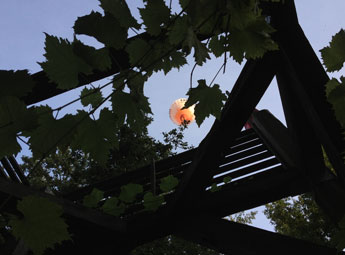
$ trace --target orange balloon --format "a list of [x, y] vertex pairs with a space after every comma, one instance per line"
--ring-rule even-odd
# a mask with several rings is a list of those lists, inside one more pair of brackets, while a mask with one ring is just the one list
[[180, 125], [185, 124], [189, 124], [195, 120], [194, 110], [195, 106], [195, 105], [192, 106], [186, 109], [182, 109], [184, 106], [187, 100], [188, 99], [182, 98], [181, 98], [174, 101], [169, 110], [169, 114], [170, 118], [175, 124]]

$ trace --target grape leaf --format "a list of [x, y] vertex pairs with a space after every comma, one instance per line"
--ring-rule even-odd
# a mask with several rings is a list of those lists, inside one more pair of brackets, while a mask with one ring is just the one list
[[226, 42], [226, 38], [224, 36], [220, 36], [218, 39], [218, 36], [213, 36], [210, 41], [209, 43], [209, 47], [212, 52], [216, 57], [220, 57], [227, 49], [225, 46]]
[[228, 176], [227, 176], [223, 178], [223, 182], [226, 184], [230, 182], [231, 182], [232, 178]]
[[21, 132], [25, 130], [30, 130], [35, 127], [36, 123], [36, 116], [33, 108], [27, 109], [25, 104], [17, 98], [12, 96], [2, 96], [0, 99], [0, 140], [2, 145], [0, 148], [0, 158], [11, 155], [16, 154], [21, 150], [21, 146], [19, 144], [17, 140], [17, 136]]
[[38, 125], [36, 129], [26, 131], [23, 135], [30, 138], [29, 139], [30, 148], [35, 158], [39, 158], [55, 151], [57, 147], [64, 149], [68, 147], [73, 139], [75, 135], [77, 120], [74, 116], [70, 114], [66, 114], [63, 118], [56, 120], [53, 116], [51, 108], [47, 106], [34, 107], [35, 112], [38, 117], [37, 124]]
[[31, 91], [35, 84], [34, 83], [30, 75], [27, 70], [20, 70], [16, 71], [10, 70], [11, 71], [4, 70], [0, 70], [0, 78], [1, 82], [0, 89], [0, 97], [5, 96], [12, 96], [21, 97], [26, 95]]
[[107, 46], [112, 47], [116, 49], [120, 49], [124, 47], [128, 35], [127, 30], [120, 25], [119, 21], [112, 16], [106, 13], [105, 16], [97, 12], [92, 12], [88, 15], [84, 16], [77, 19], [74, 25], [74, 29], [76, 34], [82, 34], [94, 37], [100, 42]]
[[129, 55], [129, 59], [132, 66], [136, 66], [139, 65], [144, 62], [146, 56], [151, 48], [149, 44], [145, 41], [137, 38], [138, 39], [131, 40], [128, 45], [127, 44], [126, 50]]
[[131, 203], [135, 201], [137, 195], [143, 192], [143, 186], [138, 184], [128, 183], [130, 184], [125, 185], [121, 187], [121, 192], [119, 196], [119, 199], [124, 202], [127, 203]]
[[332, 72], [340, 70], [342, 68], [345, 61], [345, 32], [342, 28], [340, 31], [333, 36], [329, 46], [325, 47], [324, 48], [320, 50], [321, 54], [324, 64], [326, 67], [328, 72]]
[[94, 69], [102, 71], [105, 71], [111, 68], [111, 63], [112, 65], [111, 59], [109, 53], [109, 49], [105, 47], [100, 49], [96, 49], [93, 47], [85, 45], [78, 40], [75, 39], [73, 42], [72, 47], [73, 45], [73, 51], [76, 55], [82, 59], [90, 66]]
[[130, 11], [126, 2], [122, 0], [100, 0], [100, 5], [104, 11], [109, 13], [113, 15], [119, 22], [122, 27], [126, 28], [133, 27], [137, 29], [140, 29], [140, 25], [137, 23], [136, 19], [132, 16]]
[[215, 184], [214, 182], [211, 186], [210, 190], [213, 194], [213, 192], [217, 192], [217, 191], [221, 190], [222, 187], [221, 186], [217, 186], [216, 182]]
[[61, 217], [63, 211], [61, 207], [46, 198], [31, 196], [27, 196], [17, 203], [17, 209], [23, 214], [23, 218], [20, 219], [14, 216], [10, 219], [9, 224], [12, 228], [13, 235], [18, 239], [22, 239], [26, 246], [27, 246], [32, 250], [35, 255], [41, 255], [48, 248], [54, 248], [54, 245], [66, 240], [70, 240], [71, 238], [67, 229], [68, 227]]
[[164, 197], [162, 196], [154, 196], [152, 192], [147, 192], [144, 196], [144, 202], [143, 204], [146, 210], [151, 211], [156, 211], [164, 202]]
[[150, 34], [156, 36], [161, 32], [161, 25], [166, 23], [169, 21], [170, 15], [170, 10], [165, 4], [164, 0], [149, 0], [146, 4], [145, 8], [139, 8], [139, 11], [144, 23], [146, 27], [146, 31]]
[[222, 92], [217, 84], [212, 87], [208, 87], [205, 80], [198, 80], [198, 86], [189, 90], [187, 94], [189, 97], [184, 107], [187, 108], [195, 104], [196, 104], [195, 109], [196, 123], [200, 126], [204, 119], [210, 115], [210, 114], [214, 116], [219, 119], [220, 118], [221, 110], [223, 106], [223, 101], [226, 101], [226, 96]]
[[80, 98], [81, 96], [81, 101], [82, 105], [86, 107], [86, 106], [90, 105], [94, 108], [95, 108], [99, 105], [100, 105], [103, 100], [103, 97], [101, 92], [100, 89], [94, 88], [88, 89], [90, 88], [84, 88], [81, 92]]
[[183, 47], [188, 49], [189, 50], [192, 48], [194, 48], [194, 53], [193, 57], [194, 57], [196, 63], [201, 66], [203, 63], [207, 61], [207, 59], [210, 59], [207, 47], [202, 43], [200, 41], [197, 37], [192, 27], [189, 27], [187, 31], [186, 37], [184, 42], [183, 43]]
[[277, 44], [269, 37], [269, 34], [275, 31], [263, 18], [261, 18], [249, 23], [243, 30], [238, 29], [234, 29], [230, 32], [229, 41], [229, 45], [230, 55], [240, 64], [245, 56], [247, 59], [251, 58], [255, 59], [263, 56], [266, 51], [277, 50], [278, 48]]
[[125, 205], [123, 203], [119, 203], [119, 199], [116, 197], [112, 197], [108, 199], [107, 199], [105, 203], [103, 204], [102, 208], [103, 212], [104, 212], [111, 215], [116, 216], [120, 216], [123, 212], [124, 214], [125, 209]]
[[163, 192], [168, 192], [172, 190], [177, 186], [179, 182], [177, 178], [171, 175], [169, 175], [161, 179], [160, 188]]
[[90, 156], [100, 164], [104, 166], [108, 160], [108, 156], [110, 149], [115, 147], [118, 145], [116, 137], [117, 121], [114, 115], [106, 108], [101, 111], [99, 120], [94, 120], [89, 117], [87, 113], [83, 111], [78, 111], [79, 118], [83, 118], [83, 120], [78, 126], [76, 131], [76, 135], [75, 139], [71, 142], [71, 147], [75, 149], [81, 149], [86, 153], [90, 153]]
[[65, 89], [75, 88], [78, 84], [78, 73], [89, 74], [92, 72], [92, 68], [80, 58], [74, 54], [72, 44], [67, 40], [61, 38], [59, 39], [56, 37], [46, 34], [45, 47], [46, 52], [44, 55], [46, 58], [46, 62], [39, 63], [48, 76], [50, 80], [58, 84], [58, 88]]
[[175, 21], [171, 27], [171, 29], [168, 35], [169, 42], [173, 45], [179, 45], [186, 37], [188, 29], [190, 26], [187, 15], [183, 15], [175, 20]]
[[104, 197], [104, 192], [95, 188], [93, 188], [92, 192], [88, 195], [86, 195], [83, 199], [83, 205], [87, 207], [94, 208], [96, 208], [98, 204]]
[[112, 100], [113, 110], [119, 118], [119, 122], [120, 124], [125, 122], [135, 129], [138, 128], [140, 129], [144, 124], [145, 115], [151, 112], [147, 97], [142, 94], [132, 94], [124, 92], [120, 90], [116, 90], [112, 96]]
[[[326, 91], [328, 95], [328, 100], [332, 105], [337, 119], [344, 128], [345, 126], [345, 79], [343, 76], [341, 79], [342, 83], [341, 83], [337, 81], [331, 80], [331, 85], [328, 84], [328, 90], [326, 90]], [[333, 86], [333, 89], [330, 89], [329, 86]]]

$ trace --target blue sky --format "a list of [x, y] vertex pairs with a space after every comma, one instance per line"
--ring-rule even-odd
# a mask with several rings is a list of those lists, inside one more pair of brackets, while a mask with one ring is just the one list
[[[93, 0], [0, 0], [0, 69], [27, 69], [32, 73], [42, 70], [37, 63], [44, 61], [44, 32], [67, 39], [72, 39], [73, 35], [72, 27], [77, 17], [88, 14], [92, 10], [100, 10], [98, 0]], [[345, 0], [327, 0], [295, 0], [300, 24], [315, 51], [320, 58], [319, 50], [328, 44], [333, 34], [345, 27]], [[179, 71], [172, 71], [166, 76], [162, 73], [154, 74], [145, 86], [145, 93], [149, 97], [155, 120], [149, 128], [150, 135], [158, 139], [162, 139], [162, 132], [170, 130], [176, 126], [169, 120], [168, 109], [174, 100], [185, 96], [189, 86], [190, 73], [194, 63], [191, 58], [188, 65]], [[283, 114], [278, 93], [275, 82], [273, 82], [259, 104], [258, 109], [269, 109], [273, 114], [284, 122]], [[214, 82], [220, 84], [222, 90], [230, 91], [241, 69], [240, 65], [230, 60], [225, 74], [220, 74]], [[209, 117], [199, 129], [195, 123], [190, 125], [185, 135], [187, 141], [196, 147], [206, 134], [215, 119]], [[198, 79], [205, 79], [210, 82], [221, 65], [223, 60], [213, 58], [208, 64], [202, 67], [197, 67], [193, 75], [194, 85]], [[60, 105], [77, 97], [80, 90], [75, 90], [44, 102], [55, 106]], [[272, 229], [261, 214], [255, 222], [256, 226]], [[135, 16], [139, 15], [135, 5], [140, 1], [129, 0], [128, 2]], [[86, 42], [101, 47], [98, 43], [85, 37], [79, 37]], [[80, 106], [75, 105], [66, 111], [73, 111]], [[334, 74], [337, 78], [343, 71], [342, 69], [338, 74]], [[93, 84], [104, 84], [104, 80]]]

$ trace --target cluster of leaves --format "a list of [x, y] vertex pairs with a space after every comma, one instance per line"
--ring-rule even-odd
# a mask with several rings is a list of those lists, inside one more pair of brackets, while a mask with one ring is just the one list
[[168, 175], [160, 180], [160, 184], [159, 186], [162, 193], [159, 195], [155, 195], [150, 191], [144, 192], [143, 186], [141, 184], [137, 184], [131, 183], [121, 186], [121, 190], [119, 195], [108, 198], [104, 198], [104, 192], [97, 189], [93, 189], [91, 193], [84, 197], [83, 204], [88, 207], [94, 208], [98, 208], [102, 201], [100, 209], [104, 212], [114, 216], [118, 216], [122, 215], [125, 211], [127, 207], [129, 207], [135, 203], [143, 204], [144, 210], [151, 211], [156, 211], [159, 207], [163, 205], [164, 201], [164, 195], [170, 192], [175, 189], [178, 184], [178, 179], [172, 175]]
[[[322, 56], [323, 62], [328, 72], [332, 72], [339, 71], [343, 67], [345, 60], [345, 32], [342, 28], [340, 31], [333, 36], [329, 46], [325, 47], [320, 50]], [[342, 127], [345, 127], [345, 119], [344, 115], [345, 107], [345, 77], [341, 76], [339, 80], [333, 77], [326, 85], [326, 95], [330, 103], [332, 104], [337, 118]]]
[[[179, 68], [187, 63], [186, 58], [193, 50], [196, 64], [201, 65], [209, 59], [212, 52], [217, 57], [229, 53], [239, 64], [245, 58], [259, 58], [268, 50], [274, 50], [278, 48], [269, 35], [275, 30], [264, 20], [256, 0], [209, 1], [195, 0], [180, 0], [181, 12], [173, 13], [163, 0], [145, 1], [145, 7], [140, 9], [141, 23], [133, 17], [125, 1], [99, 0], [103, 13], [93, 11], [89, 14], [78, 18], [75, 22], [74, 29], [76, 36], [73, 41], [46, 34], [45, 47], [46, 61], [39, 63], [51, 81], [56, 83], [58, 88], [68, 90], [78, 86], [80, 76], [84, 78], [95, 71], [108, 71], [117, 61], [111, 53], [114, 49], [127, 52], [131, 68], [119, 72], [112, 81], [100, 87], [84, 88], [79, 98], [84, 107], [90, 107], [89, 112], [81, 109], [75, 114], [58, 115], [63, 106], [52, 110], [49, 106], [38, 106], [27, 108], [20, 98], [27, 95], [34, 85], [27, 71], [1, 71], [0, 78], [2, 82], [0, 104], [0, 138], [7, 145], [0, 149], [0, 157], [18, 153], [21, 148], [17, 140], [26, 137], [35, 158], [43, 158], [47, 155], [55, 152], [57, 147], [64, 151], [69, 146], [76, 150], [81, 150], [99, 163], [105, 165], [109, 150], [118, 144], [114, 130], [126, 124], [139, 131], [145, 124], [145, 116], [152, 113], [149, 103], [143, 92], [144, 83], [155, 72], [162, 71], [166, 74], [173, 68]], [[196, 121], [199, 126], [207, 116], [213, 115], [219, 118], [221, 109], [226, 98], [217, 85], [207, 86], [205, 80], [199, 80], [199, 85], [188, 92], [189, 98], [187, 105], [196, 104]], [[77, 35], [86, 35], [94, 38], [105, 46], [99, 50], [78, 40]], [[144, 31], [143, 36], [138, 36], [128, 39], [128, 30], [139, 30]], [[112, 105], [112, 109], [102, 108], [97, 119], [94, 114], [108, 100]], [[111, 94], [104, 96], [101, 90], [107, 86], [113, 86]], [[200, 39], [215, 35], [205, 43]]]

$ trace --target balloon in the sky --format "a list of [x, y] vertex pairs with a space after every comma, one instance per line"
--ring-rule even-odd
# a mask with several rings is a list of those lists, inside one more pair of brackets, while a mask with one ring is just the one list
[[195, 105], [192, 106], [186, 109], [182, 109], [184, 106], [187, 100], [188, 99], [182, 98], [181, 98], [174, 101], [169, 110], [169, 114], [170, 118], [175, 124], [180, 125], [185, 124], [189, 124], [193, 121], [195, 120], [194, 110], [195, 106]]

